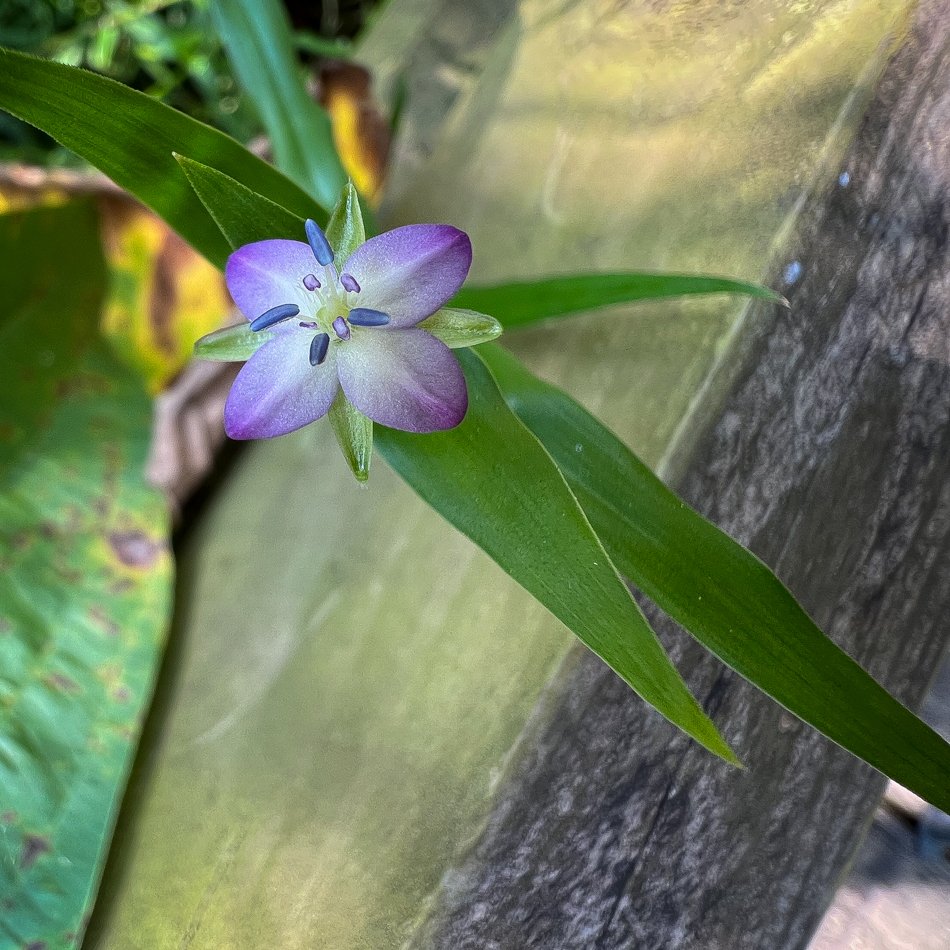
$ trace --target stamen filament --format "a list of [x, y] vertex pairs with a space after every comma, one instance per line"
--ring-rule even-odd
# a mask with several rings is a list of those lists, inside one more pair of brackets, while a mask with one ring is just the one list
[[309, 360], [311, 365], [315, 367], [323, 363], [326, 358], [329, 346], [330, 338], [327, 333], [322, 333], [315, 336], [312, 340], [310, 345]]
[[324, 266], [331, 264], [334, 260], [334, 252], [327, 239], [324, 233], [313, 219], [307, 219], [305, 223], [305, 229], [309, 245], [315, 257], [320, 264]]
[[390, 316], [384, 312], [368, 308], [353, 308], [349, 314], [349, 321], [352, 325], [364, 327], [377, 327], [387, 325], [390, 321]]
[[269, 327], [282, 321], [298, 315], [300, 311], [298, 306], [291, 304], [284, 304], [273, 307], [251, 322], [250, 327], [251, 331], [258, 331]]

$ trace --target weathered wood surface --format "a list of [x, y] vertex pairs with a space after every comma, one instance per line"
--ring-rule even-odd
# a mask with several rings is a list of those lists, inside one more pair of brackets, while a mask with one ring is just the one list
[[[793, 306], [757, 342], [716, 424], [700, 447], [680, 487], [688, 500], [774, 566], [824, 629], [905, 702], [918, 704], [946, 641], [950, 585], [950, 3], [922, 3], [912, 30], [887, 71], [837, 182], [802, 215], [789, 295]], [[516, 756], [490, 819], [460, 864], [449, 873], [414, 946], [448, 948], [680, 948], [773, 950], [806, 946], [883, 790], [884, 778], [801, 724], [717, 662], [668, 622], [660, 627], [686, 677], [749, 767], [740, 773], [717, 762], [649, 711], [597, 659], [578, 652]]]

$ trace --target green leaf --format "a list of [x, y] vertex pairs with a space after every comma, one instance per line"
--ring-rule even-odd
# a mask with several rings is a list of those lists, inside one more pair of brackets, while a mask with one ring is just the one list
[[646, 701], [709, 750], [735, 764], [734, 755], [689, 692], [617, 572], [550, 456], [505, 404], [487, 369], [470, 350], [459, 352], [469, 388], [469, 409], [461, 425], [449, 431], [417, 435], [376, 426], [376, 444], [388, 463], [438, 512], [478, 545], [620, 675]]
[[657, 604], [726, 663], [796, 715], [857, 756], [945, 811], [950, 811], [950, 745], [891, 696], [821, 631], [773, 573], [756, 557], [686, 505], [596, 419], [562, 391], [535, 378], [500, 346], [486, 346], [479, 350], [511, 407], [553, 456], [617, 568]]
[[172, 155], [176, 151], [215, 168], [298, 215], [325, 220], [312, 198], [271, 166], [252, 155], [235, 140], [143, 94], [87, 71], [7, 50], [0, 50], [0, 107], [44, 131], [91, 163], [158, 213], [203, 255], [221, 267], [229, 250], [213, 220], [195, 194]]
[[95, 895], [158, 664], [171, 607], [172, 570], [165, 502], [144, 480], [143, 471], [150, 438], [152, 407], [141, 380], [118, 360], [95, 332], [106, 281], [95, 216], [88, 208], [64, 207], [0, 216], [0, 256], [8, 265], [0, 282], [10, 293], [0, 317], [0, 365], [5, 393], [0, 410], [0, 856], [0, 943], [3, 947], [77, 947]]
[[314, 195], [325, 209], [333, 208], [346, 179], [334, 146], [329, 117], [312, 99], [305, 88], [295, 54], [292, 34], [284, 8], [277, 0], [217, 0], [212, 6], [213, 21], [245, 93], [256, 107], [272, 144], [276, 164], [292, 178]]
[[[98, 239], [98, 222], [93, 206], [84, 202], [57, 209], [39, 209], [29, 212], [0, 215], [0, 245], [3, 263], [0, 271], [0, 358], [5, 369], [3, 398], [0, 402], [0, 478], [16, 454], [43, 425], [59, 398], [58, 388], [63, 378], [71, 372], [82, 352], [95, 339], [106, 276]], [[63, 319], [62, 309], [68, 300], [70, 319]]]
[[198, 358], [209, 360], [231, 362], [248, 360], [263, 344], [273, 337], [273, 333], [267, 330], [251, 331], [249, 322], [245, 322], [215, 331], [200, 338], [194, 345], [194, 355]]
[[523, 326], [547, 318], [570, 315], [620, 303], [692, 295], [721, 293], [740, 294], [764, 299], [787, 306], [785, 298], [771, 290], [756, 284], [714, 276], [632, 272], [626, 273], [573, 275], [488, 286], [464, 287], [451, 302], [453, 306], [473, 309], [493, 314], [506, 329]]
[[351, 470], [358, 482], [366, 482], [369, 476], [373, 443], [373, 422], [347, 400], [341, 388], [329, 412], [329, 419], [338, 443]]
[[265, 197], [257, 193], [220, 171], [176, 153], [175, 157], [203, 206], [211, 216], [232, 249], [266, 238], [286, 238], [304, 240], [304, 223], [303, 219]]
[[470, 347], [496, 339], [503, 332], [501, 324], [491, 316], [473, 311], [447, 307], [441, 309], [417, 325], [436, 337], [451, 348]]
[[347, 181], [331, 215], [325, 231], [327, 239], [336, 252], [338, 265], [341, 269], [354, 250], [366, 241], [364, 220], [356, 188], [351, 181]]

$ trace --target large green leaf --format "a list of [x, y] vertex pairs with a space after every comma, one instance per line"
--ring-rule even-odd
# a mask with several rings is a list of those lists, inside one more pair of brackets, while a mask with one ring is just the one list
[[201, 253], [220, 267], [230, 250], [217, 227], [195, 194], [173, 156], [176, 151], [213, 166], [298, 215], [324, 221], [326, 216], [310, 196], [271, 166], [251, 154], [235, 140], [143, 94], [89, 72], [7, 50], [0, 50], [0, 107], [38, 127], [90, 162], [157, 212]]
[[151, 427], [151, 404], [143, 385], [95, 334], [106, 278], [92, 209], [65, 207], [0, 217], [0, 256], [5, 262], [3, 284], [11, 292], [0, 321], [0, 367], [6, 396], [0, 405], [0, 908], [0, 946], [70, 948], [78, 943], [92, 904], [161, 651], [171, 605], [171, 560], [167, 545], [167, 512], [161, 496], [144, 484], [143, 471]]
[[508, 408], [486, 368], [470, 350], [460, 350], [459, 355], [469, 386], [469, 410], [463, 422], [452, 431], [420, 435], [376, 427], [376, 444], [383, 457], [429, 504], [485, 551], [607, 663], [646, 701], [711, 751], [734, 763], [734, 756], [689, 693], [618, 574], [551, 457]]
[[773, 573], [756, 557], [686, 505], [594, 417], [563, 392], [533, 377], [503, 348], [489, 344], [479, 349], [509, 404], [555, 459], [603, 544], [621, 572], [680, 624], [740, 674], [834, 741], [942, 809], [950, 811], [950, 745], [890, 695], [822, 632]]
[[329, 117], [312, 99], [305, 88], [294, 51], [292, 35], [285, 10], [277, 0], [217, 0], [212, 6], [213, 21], [244, 91], [257, 108], [269, 136], [277, 165], [287, 174], [314, 195], [326, 210], [333, 208], [345, 180], [345, 175], [334, 147]]
[[487, 286], [464, 287], [451, 302], [455, 307], [472, 309], [491, 314], [507, 328], [520, 327], [540, 320], [574, 314], [619, 303], [693, 295], [724, 293], [752, 296], [783, 304], [787, 303], [782, 296], [760, 285], [717, 276], [631, 272], [561, 276]]

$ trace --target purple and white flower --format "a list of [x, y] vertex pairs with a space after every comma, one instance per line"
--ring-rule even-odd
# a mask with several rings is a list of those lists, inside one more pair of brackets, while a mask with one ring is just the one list
[[431, 432], [459, 425], [468, 407], [464, 375], [447, 345], [416, 325], [440, 309], [460, 289], [472, 262], [471, 242], [465, 233], [448, 225], [411, 225], [386, 232], [360, 245], [338, 268], [333, 251], [319, 227], [310, 220], [306, 224], [308, 243], [276, 238], [245, 245], [229, 256], [225, 273], [228, 288], [239, 309], [251, 322], [250, 329], [271, 336], [248, 360], [234, 382], [225, 407], [225, 428], [233, 439], [269, 438], [290, 432], [325, 416], [341, 388], [346, 398], [367, 417], [383, 425], [412, 432]]

